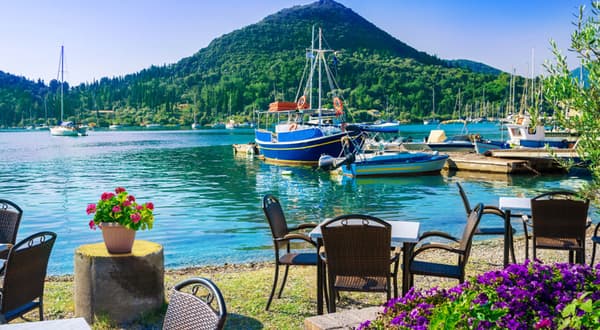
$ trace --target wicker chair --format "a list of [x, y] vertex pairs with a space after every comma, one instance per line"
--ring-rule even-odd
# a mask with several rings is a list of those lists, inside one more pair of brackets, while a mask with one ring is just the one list
[[577, 252], [578, 258], [577, 262], [582, 264], [585, 263], [585, 241], [589, 204], [589, 200], [585, 198], [579, 198], [574, 192], [568, 191], [555, 191], [536, 196], [531, 201], [531, 223], [533, 231], [532, 236], [533, 258], [537, 260], [537, 250], [542, 249], [565, 250], [569, 251], [569, 262], [574, 263], [574, 253]]
[[[409, 264], [407, 267], [409, 274], [409, 286], [412, 287], [414, 282], [414, 275], [420, 275], [444, 277], [458, 279], [460, 283], [463, 283], [465, 278], [465, 267], [469, 257], [474, 234], [482, 216], [484, 207], [482, 203], [478, 203], [468, 216], [463, 233], [462, 238], [459, 240], [444, 232], [432, 231], [423, 233], [414, 247], [412, 251], [407, 251], [410, 253], [409, 260]], [[418, 260], [415, 259], [425, 251], [443, 250], [457, 255], [458, 259], [456, 264], [437, 263]], [[428, 242], [430, 237], [440, 237], [457, 243], [457, 245], [451, 245], [440, 243], [432, 243]]]
[[[316, 243], [310, 239], [307, 235], [300, 233], [290, 233], [294, 231], [316, 228], [317, 224], [302, 224], [292, 228], [288, 227], [286, 219], [278, 199], [272, 195], [266, 195], [263, 199], [263, 211], [269, 223], [272, 235], [275, 254], [275, 274], [272, 288], [265, 310], [269, 310], [277, 286], [279, 274], [279, 266], [284, 264], [285, 270], [282, 283], [277, 298], [281, 298], [282, 292], [286, 282], [289, 266], [294, 266], [298, 265], [305, 266], [316, 266], [317, 262]], [[309, 243], [315, 248], [315, 252], [291, 252], [291, 241], [303, 241]], [[285, 252], [281, 254], [281, 248], [285, 248]]]
[[204, 330], [223, 329], [226, 321], [227, 313], [224, 299], [218, 287], [211, 281], [205, 278], [190, 278], [179, 283], [174, 286], [170, 294], [169, 303], [165, 316], [163, 324], [163, 329], [167, 330], [194, 329]]
[[[484, 227], [478, 226], [474, 234], [475, 235], [500, 235], [505, 236], [505, 230], [504, 226], [496, 227]], [[472, 211], [472, 209], [468, 197], [462, 186], [459, 182], [456, 182], [466, 213], [467, 218]], [[502, 221], [505, 221], [506, 215], [502, 210], [495, 206], [488, 205], [484, 205], [483, 210], [483, 215], [489, 214], [496, 215], [502, 219]], [[517, 262], [516, 261], [512, 237], [517, 231], [511, 226], [510, 247], [512, 258], [513, 263]]]
[[51, 232], [41, 232], [30, 236], [16, 244], [9, 252], [5, 267], [5, 271], [1, 293], [1, 304], [0, 311], [2, 323], [8, 322], [29, 312], [37, 308], [39, 309], [39, 318], [43, 321], [43, 298], [45, 278], [50, 254], [56, 239], [56, 234]]
[[[391, 225], [381, 219], [366, 215], [350, 214], [336, 217], [322, 224], [321, 229], [323, 237], [323, 243], [325, 250], [320, 256], [327, 265], [327, 275], [329, 295], [329, 313], [336, 312], [336, 296], [339, 291], [386, 292], [388, 301], [391, 297], [391, 286], [393, 280], [394, 297], [397, 297], [397, 278], [399, 253], [390, 254], [391, 242]], [[393, 272], [389, 269], [393, 264]]]
[[[4, 199], [0, 199], [0, 243], [6, 243], [15, 244], [18, 230], [22, 216], [23, 211], [19, 206], [12, 202]], [[6, 254], [0, 254], [0, 258], [4, 259], [6, 258]]]

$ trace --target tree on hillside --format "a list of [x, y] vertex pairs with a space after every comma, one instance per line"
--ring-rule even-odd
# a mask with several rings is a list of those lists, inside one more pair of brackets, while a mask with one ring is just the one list
[[584, 86], [584, 83], [572, 75], [567, 66], [566, 56], [562, 55], [555, 42], [551, 41], [553, 52], [557, 63], [545, 63], [546, 68], [550, 75], [544, 81], [544, 95], [548, 102], [553, 105], [555, 112], [560, 124], [566, 128], [577, 131], [580, 135], [577, 147], [577, 152], [580, 158], [588, 163], [592, 176], [592, 182], [583, 189], [584, 193], [596, 202], [600, 202], [600, 64], [599, 60], [600, 52], [600, 1], [593, 0], [591, 4], [591, 11], [587, 15], [584, 6], [580, 7], [578, 19], [575, 30], [572, 34], [570, 50], [580, 58], [582, 69], [588, 72], [588, 81]]

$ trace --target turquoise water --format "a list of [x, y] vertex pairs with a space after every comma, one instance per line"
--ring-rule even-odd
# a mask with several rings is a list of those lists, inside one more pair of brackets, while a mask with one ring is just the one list
[[[73, 252], [78, 245], [102, 241], [101, 232], [90, 230], [87, 224], [91, 218], [85, 211], [87, 204], [97, 202], [102, 192], [124, 186], [141, 201], [151, 201], [156, 205], [154, 230], [137, 232], [137, 238], [154, 241], [164, 245], [166, 268], [271, 260], [273, 255], [270, 232], [261, 208], [262, 197], [269, 192], [280, 198], [290, 222], [316, 221], [346, 213], [367, 213], [388, 220], [420, 221], [422, 230], [444, 230], [458, 236], [466, 216], [454, 182], [461, 182], [473, 202], [497, 205], [498, 196], [530, 196], [554, 188], [575, 189], [588, 179], [576, 175], [530, 176], [468, 175], [460, 172], [433, 176], [349, 180], [331, 177], [327, 174], [310, 168], [278, 167], [247, 156], [234, 157], [231, 144], [250, 142], [253, 138], [253, 130], [230, 130], [168, 131], [93, 131], [86, 137], [51, 137], [47, 131], [0, 132], [0, 197], [14, 201], [24, 209], [18, 240], [41, 230], [54, 231], [59, 235], [49, 263], [49, 274], [73, 273]], [[492, 124], [480, 124], [469, 127], [471, 132], [495, 138], [500, 136], [499, 128]], [[421, 139], [433, 126], [405, 125], [401, 135]], [[459, 132], [462, 125], [443, 126], [448, 135]], [[281, 175], [282, 170], [292, 170], [292, 176]]]

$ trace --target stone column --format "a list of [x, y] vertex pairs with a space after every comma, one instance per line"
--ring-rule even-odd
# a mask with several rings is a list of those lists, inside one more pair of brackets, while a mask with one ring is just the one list
[[155, 243], [136, 239], [131, 253], [125, 254], [109, 254], [103, 242], [94, 244], [82, 245], [75, 250], [75, 272], [74, 281], [75, 293], [74, 297], [75, 305], [75, 316], [84, 317], [90, 325], [97, 316], [106, 316], [118, 323], [128, 322], [139, 318], [141, 314], [161, 308], [164, 302], [164, 259], [162, 245]]

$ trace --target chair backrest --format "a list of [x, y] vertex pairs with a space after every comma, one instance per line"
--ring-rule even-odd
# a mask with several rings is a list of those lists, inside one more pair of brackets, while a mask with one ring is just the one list
[[226, 307], [224, 299], [218, 287], [211, 281], [205, 278], [190, 278], [175, 285], [171, 292], [168, 306], [163, 323], [163, 329], [167, 330], [184, 329], [223, 329], [227, 315]]
[[579, 198], [576, 193], [569, 191], [555, 191], [536, 196], [531, 201], [533, 229], [533, 234], [537, 237], [564, 238], [575, 238], [583, 240], [585, 238], [586, 226], [589, 204], [589, 200], [585, 198]]
[[461, 259], [461, 263], [465, 265], [468, 260], [472, 244], [473, 237], [475, 233], [481, 219], [483, 212], [484, 206], [482, 203], [478, 203], [472, 211], [468, 214], [466, 225], [463, 232], [459, 245], [459, 249], [463, 252], [464, 258]]
[[31, 235], [18, 243], [10, 250], [5, 266], [5, 271], [2, 290], [2, 301], [1, 312], [2, 314], [20, 307], [31, 302], [36, 299], [43, 297], [45, 279], [49, 257], [56, 239], [56, 234], [52, 232], [42, 232]]
[[263, 210], [267, 219], [269, 223], [273, 238], [281, 238], [290, 232], [289, 231], [286, 220], [285, 216], [280, 203], [278, 199], [274, 196], [269, 194], [264, 196], [263, 201]]
[[12, 202], [4, 199], [0, 199], [0, 243], [6, 243], [15, 244], [18, 230], [22, 216], [23, 211], [19, 206]]
[[391, 224], [372, 216], [356, 214], [349, 214], [336, 217], [322, 224], [321, 228], [327, 259], [327, 266], [332, 274], [350, 276], [390, 276]]
[[456, 182], [457, 188], [458, 186], [459, 193], [463, 202], [463, 203], [467, 217], [471, 212], [472, 211], [469, 200], [462, 186], [459, 182]]

